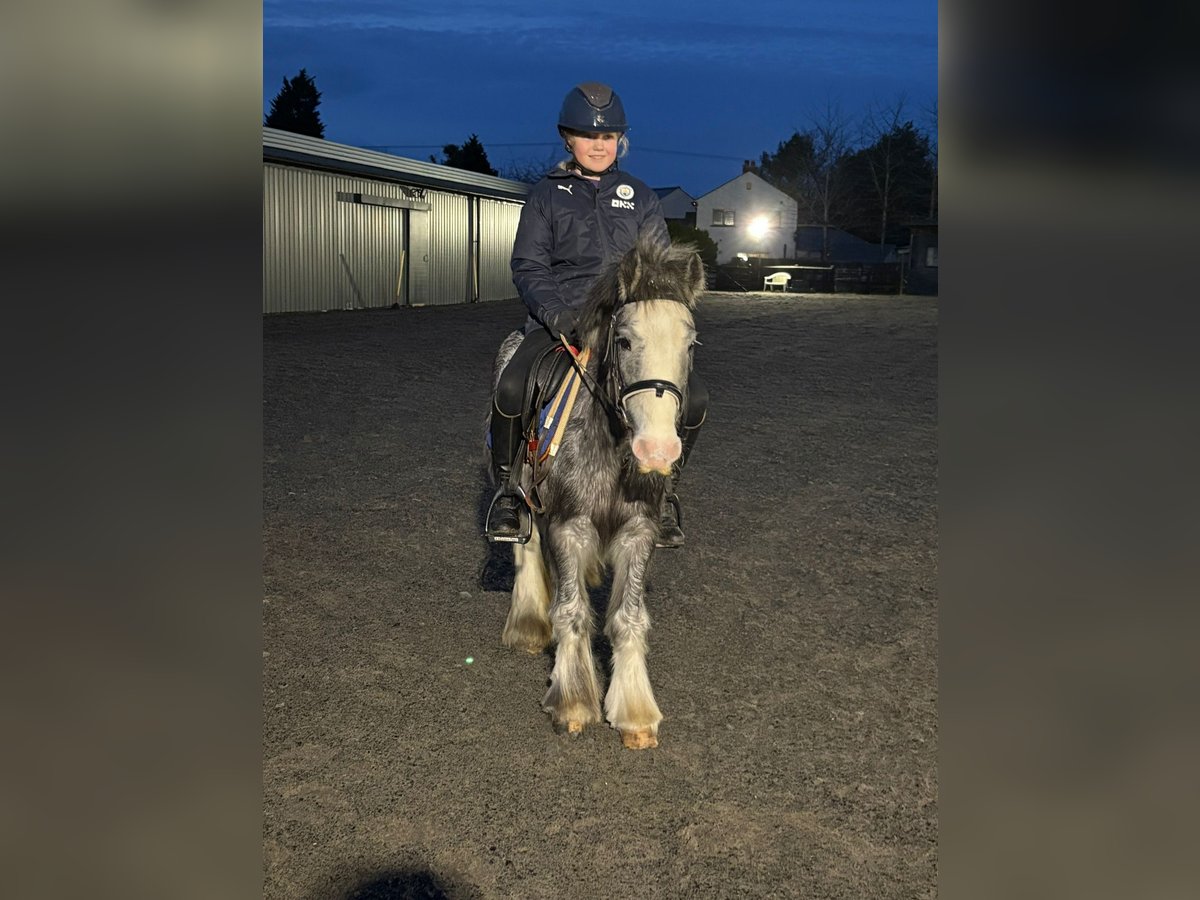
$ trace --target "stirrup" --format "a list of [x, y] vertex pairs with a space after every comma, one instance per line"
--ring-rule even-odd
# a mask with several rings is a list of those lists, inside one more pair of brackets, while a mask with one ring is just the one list
[[[485, 520], [485, 535], [488, 541], [494, 543], [508, 543], [525, 544], [532, 538], [532, 516], [524, 490], [519, 486], [515, 486], [510, 494], [506, 494], [506, 485], [502, 483], [495, 493], [489, 506]], [[496, 503], [503, 496], [513, 496], [517, 499], [516, 508], [518, 523], [518, 530], [516, 535], [492, 535], [491, 530], [492, 516]]]

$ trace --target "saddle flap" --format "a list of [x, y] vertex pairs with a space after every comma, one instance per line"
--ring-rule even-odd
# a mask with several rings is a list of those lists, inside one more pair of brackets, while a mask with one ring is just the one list
[[[531, 441], [531, 450], [539, 463], [556, 454], [578, 393], [581, 381], [578, 369], [572, 365], [560, 383], [551, 400], [539, 412], [536, 447]], [[586, 366], [590, 357], [590, 350], [584, 350], [581, 354], [572, 347], [571, 351], [576, 357], [580, 366]]]

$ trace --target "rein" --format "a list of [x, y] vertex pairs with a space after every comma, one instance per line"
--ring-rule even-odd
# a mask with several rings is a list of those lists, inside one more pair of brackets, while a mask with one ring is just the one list
[[567, 352], [569, 360], [580, 376], [588, 390], [601, 404], [610, 415], [619, 415], [614, 403], [600, 387], [595, 380], [579, 362], [569, 343], [561, 333], [558, 340]]

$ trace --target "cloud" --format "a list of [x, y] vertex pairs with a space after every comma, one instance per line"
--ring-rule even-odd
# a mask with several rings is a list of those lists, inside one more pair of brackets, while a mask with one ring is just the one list
[[[620, 92], [633, 124], [631, 170], [656, 184], [681, 184], [693, 192], [707, 190], [733, 176], [737, 159], [755, 157], [802, 127], [806, 113], [832, 95], [853, 113], [872, 99], [886, 99], [903, 90], [919, 105], [937, 92], [936, 7], [924, 26], [920, 15], [898, 14], [877, 0], [848, 0], [836, 7], [752, 2], [741, 20], [730, 22], [730, 6], [707, 0], [679, 3], [655, 3], [652, 15], [632, 15], [611, 3], [587, 17], [529, 2], [506, 3], [499, 13], [482, 4], [456, 4], [449, 13], [423, 6], [355, 0], [335, 4], [320, 0], [268, 0], [264, 8], [264, 107], [278, 89], [281, 78], [305, 66], [323, 92], [322, 114], [329, 139], [357, 145], [439, 147], [477, 133], [496, 159], [543, 159], [556, 144], [553, 121], [567, 87], [584, 80], [607, 80]], [[637, 152], [639, 146], [733, 157], [733, 162]], [[392, 151], [424, 159], [433, 150]], [[540, 148], [506, 148], [499, 145], [543, 142]], [[331, 14], [344, 24], [330, 25]]]

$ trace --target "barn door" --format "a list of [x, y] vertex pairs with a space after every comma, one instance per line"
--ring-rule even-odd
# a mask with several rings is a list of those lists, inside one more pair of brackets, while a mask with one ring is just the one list
[[429, 302], [430, 288], [430, 214], [428, 210], [409, 209], [408, 212], [409, 226], [407, 233], [408, 240], [406, 269], [408, 274], [407, 293], [407, 303], [411, 306], [425, 305]]
[[347, 309], [380, 308], [403, 302], [402, 285], [404, 238], [404, 209], [390, 205], [387, 198], [355, 192], [338, 192], [338, 203], [336, 259], [338, 306]]

